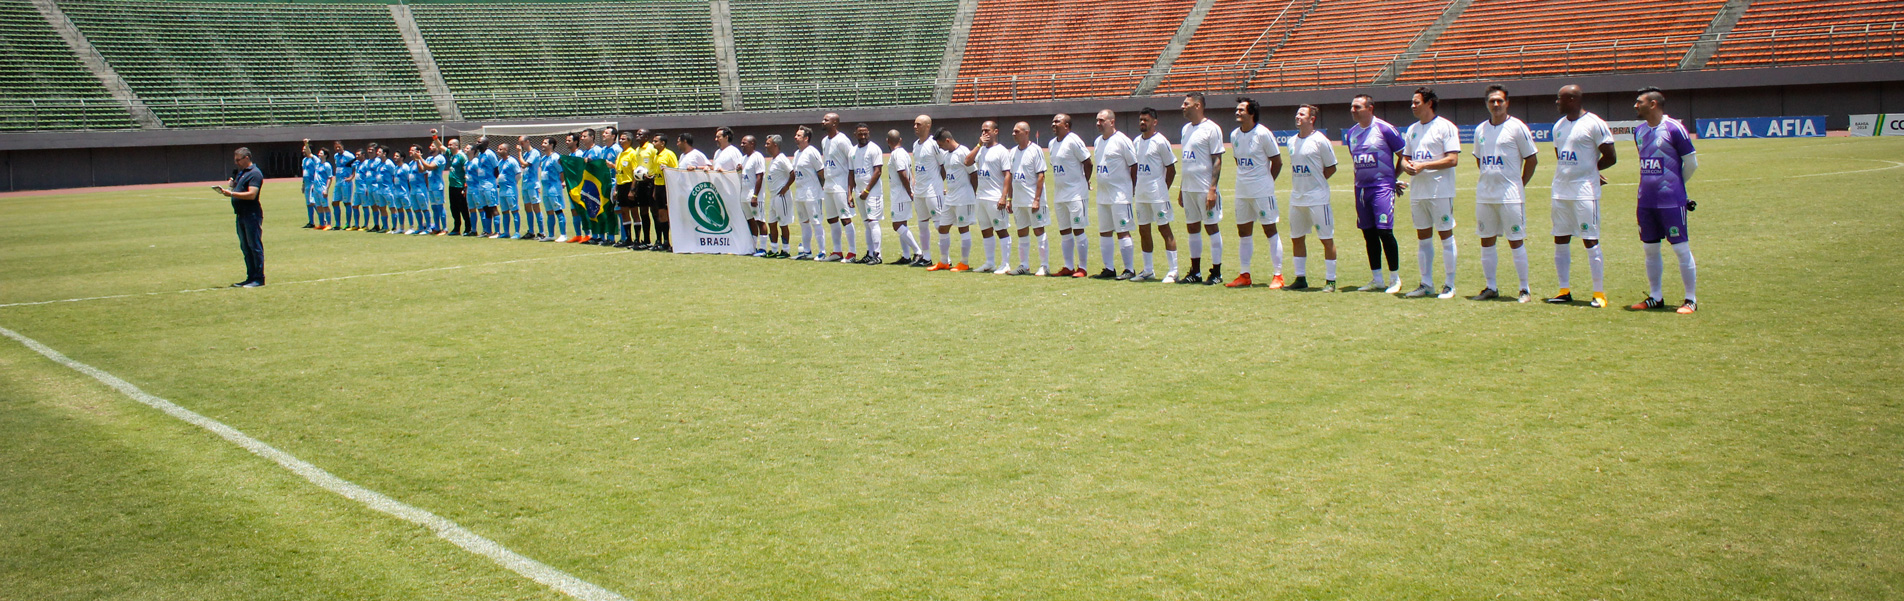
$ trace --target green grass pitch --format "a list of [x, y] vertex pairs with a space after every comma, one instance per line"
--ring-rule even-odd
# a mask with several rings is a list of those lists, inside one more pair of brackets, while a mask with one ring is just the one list
[[[1692, 225], [1703, 309], [1694, 316], [1575, 307], [1015, 277], [725, 257], [616, 252], [576, 245], [307, 231], [293, 182], [267, 186], [267, 288], [186, 292], [242, 279], [228, 204], [202, 188], [0, 198], [0, 324], [358, 483], [441, 515], [529, 556], [634, 599], [1875, 599], [1904, 597], [1903, 295], [1904, 139], [1701, 141]], [[10, 340], [0, 347], [0, 599], [552, 599], [558, 594], [404, 523], [322, 490], [214, 436], [147, 408]], [[1646, 286], [1632, 214], [1636, 161], [1625, 142], [1604, 209], [1610, 298], [1621, 305], [1640, 299]], [[1458, 231], [1463, 294], [1482, 288], [1472, 213], [1472, 157], [1464, 157]], [[1554, 292], [1551, 238], [1529, 237], [1536, 295]], [[1342, 226], [1341, 283], [1367, 281], [1359, 235]], [[1351, 216], [1347, 169], [1337, 175], [1336, 215]], [[1530, 231], [1547, 232], [1547, 202], [1528, 204]], [[1402, 231], [1402, 274], [1413, 285], [1414, 247]], [[1545, 199], [1551, 150], [1531, 192]], [[1512, 260], [1502, 249], [1502, 282], [1512, 288]], [[1583, 257], [1575, 263], [1576, 291], [1589, 282]], [[1680, 288], [1668, 253], [1667, 299]]]

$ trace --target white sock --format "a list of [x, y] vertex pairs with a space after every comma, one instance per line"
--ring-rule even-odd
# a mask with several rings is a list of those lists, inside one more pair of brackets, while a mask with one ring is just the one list
[[1307, 256], [1296, 256], [1293, 261], [1293, 267], [1295, 276], [1299, 278], [1306, 277], [1308, 258]]
[[1115, 266], [1112, 262], [1116, 259], [1112, 253], [1113, 241], [1112, 237], [1099, 235], [1099, 244], [1101, 256], [1105, 270], [1114, 270]]
[[841, 240], [842, 230], [840, 222], [830, 222], [828, 229], [830, 234], [829, 239], [829, 247], [832, 253], [837, 254], [841, 253], [842, 248]]
[[1498, 261], [1496, 246], [1488, 246], [1484, 245], [1481, 250], [1482, 254], [1481, 258], [1481, 262], [1486, 282], [1486, 288], [1498, 290], [1496, 278], [1496, 268]]
[[1201, 233], [1188, 233], [1190, 252], [1190, 258], [1193, 260], [1198, 260], [1202, 258], [1203, 244], [1203, 239]]
[[1649, 286], [1649, 298], [1664, 300], [1661, 281], [1663, 270], [1663, 263], [1660, 251], [1660, 243], [1644, 243], [1646, 268]]
[[1515, 265], [1520, 286], [1519, 290], [1529, 290], [1529, 265], [1527, 249], [1524, 243], [1522, 246], [1512, 249]]
[[804, 221], [801, 225], [802, 241], [799, 248], [801, 253], [808, 253], [813, 246], [813, 241], [814, 233], [811, 223]]
[[1169, 266], [1169, 273], [1175, 274], [1179, 272], [1178, 252], [1173, 250], [1167, 250], [1166, 253], [1167, 259]]
[[1554, 261], [1558, 278], [1558, 287], [1565, 289], [1570, 288], [1571, 248], [1569, 244], [1555, 245], [1555, 252]]
[[942, 256], [941, 263], [951, 263], [950, 247], [951, 237], [949, 234], [943, 234], [939, 236], [939, 254]]
[[1041, 233], [1037, 235], [1039, 251], [1041, 259], [1041, 267], [1049, 272], [1049, 262], [1048, 241], [1046, 233]]
[[965, 263], [969, 265], [970, 252], [972, 245], [972, 235], [970, 231], [960, 232], [961, 248], [961, 256], [960, 263]]
[[1217, 231], [1211, 231], [1208, 233], [1210, 240], [1210, 253], [1209, 257], [1213, 270], [1222, 264], [1223, 252], [1223, 241], [1222, 234]]
[[1144, 264], [1144, 272], [1149, 273], [1154, 273], [1154, 252], [1143, 252], [1142, 256]]
[[1252, 262], [1254, 250], [1254, 236], [1250, 235], [1245, 235], [1240, 237], [1240, 248], [1239, 257], [1241, 265], [1241, 269], [1239, 273], [1251, 273]]
[[844, 232], [844, 239], [847, 253], [852, 254], [857, 254], [856, 250], [857, 238], [854, 225], [850, 223], [843, 224]]
[[1074, 249], [1072, 243], [1072, 236], [1067, 233], [1061, 233], [1061, 238], [1060, 243], [1063, 256], [1064, 269], [1074, 269]]
[[1282, 240], [1279, 234], [1273, 234], [1268, 236], [1270, 254], [1270, 258], [1272, 265], [1272, 273], [1279, 276], [1282, 272], [1283, 254], [1283, 245]]
[[1696, 265], [1688, 242], [1672, 243], [1672, 247], [1678, 256], [1680, 269], [1685, 290], [1685, 299], [1696, 301]]
[[1028, 236], [1022, 236], [1017, 239], [1018, 255], [1018, 267], [1021, 269], [1028, 269], [1031, 242]]
[[995, 266], [996, 262], [996, 238], [992, 236], [981, 233], [982, 242], [987, 266]]
[[1442, 246], [1445, 254], [1443, 261], [1445, 267], [1446, 277], [1444, 285], [1448, 287], [1453, 287], [1456, 281], [1457, 267], [1458, 264], [1457, 259], [1456, 240], [1452, 237], [1441, 239]]
[[1134, 259], [1134, 243], [1129, 237], [1119, 238], [1120, 253], [1125, 271], [1132, 271], [1134, 267], [1133, 263]]
[[907, 257], [917, 257], [919, 253], [919, 249], [918, 244], [911, 232], [908, 224], [899, 224], [896, 229], [902, 246], [902, 254]]
[[1603, 278], [1604, 272], [1604, 262], [1602, 250], [1598, 244], [1588, 249], [1590, 268], [1594, 292], [1604, 292]]
[[1007, 235], [1005, 231], [999, 231], [996, 236], [1000, 251], [998, 267], [1006, 267], [1010, 265], [1012, 252], [1013, 242], [1011, 237]]
[[1088, 270], [1089, 242], [1087, 234], [1081, 233], [1073, 234], [1073, 240], [1077, 248], [1077, 268], [1080, 269]]
[[1334, 281], [1337, 277], [1337, 269], [1335, 260], [1325, 259], [1325, 280]]
[[1420, 283], [1424, 286], [1433, 287], [1432, 272], [1434, 257], [1434, 247], [1431, 239], [1419, 239], [1418, 244], [1418, 263], [1420, 274]]
[[865, 237], [867, 254], [878, 254], [882, 246], [881, 241], [880, 229], [877, 222], [869, 221], [865, 223]]

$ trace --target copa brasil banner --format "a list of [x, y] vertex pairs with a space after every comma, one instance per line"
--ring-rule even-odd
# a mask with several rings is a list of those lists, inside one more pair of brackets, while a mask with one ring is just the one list
[[671, 241], [674, 253], [746, 254], [754, 252], [753, 238], [743, 217], [742, 205], [747, 197], [742, 193], [739, 174], [735, 172], [717, 172], [668, 168], [666, 174]]
[[1856, 114], [1850, 116], [1850, 136], [1893, 136], [1904, 135], [1904, 114]]
[[1793, 116], [1789, 117], [1716, 118], [1697, 118], [1695, 129], [1700, 139], [1750, 138], [1824, 137], [1826, 133], [1826, 116]]

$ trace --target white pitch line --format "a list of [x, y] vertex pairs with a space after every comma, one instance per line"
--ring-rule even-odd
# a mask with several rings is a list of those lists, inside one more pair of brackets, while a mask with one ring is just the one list
[[[353, 275], [275, 283], [279, 286], [328, 282], [362, 278], [395, 276], [519, 263], [601, 255], [618, 254], [614, 252], [590, 252], [550, 257], [527, 258], [470, 265], [445, 266], [395, 272]], [[227, 290], [231, 287], [217, 287], [171, 291], [161, 291], [37, 301], [0, 304], [0, 308], [64, 303], [173, 294], [184, 294]]]
[[372, 509], [428, 529], [437, 536], [467, 551], [490, 559], [503, 567], [576, 599], [587, 601], [629, 601], [619, 594], [522, 555], [440, 516], [339, 478], [320, 468], [222, 423], [153, 395], [111, 374], [72, 359], [41, 343], [9, 329], [0, 326], [0, 334], [13, 339], [55, 362], [85, 374], [141, 403], [211, 432], [259, 456], [272, 461], [322, 488], [358, 502]]

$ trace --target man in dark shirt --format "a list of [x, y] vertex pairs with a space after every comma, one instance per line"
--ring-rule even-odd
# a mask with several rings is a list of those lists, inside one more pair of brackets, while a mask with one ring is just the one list
[[254, 165], [248, 148], [241, 147], [234, 152], [235, 169], [228, 186], [214, 187], [218, 192], [230, 198], [236, 218], [236, 228], [246, 267], [246, 280], [231, 285], [235, 287], [258, 287], [265, 284], [261, 230], [263, 218], [260, 197], [263, 180], [261, 171]]

